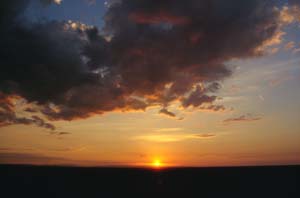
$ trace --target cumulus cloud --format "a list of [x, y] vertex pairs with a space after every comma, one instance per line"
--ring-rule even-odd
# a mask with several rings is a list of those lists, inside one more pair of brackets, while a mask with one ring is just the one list
[[[230, 76], [232, 72], [225, 64], [232, 59], [240, 59], [259, 56], [263, 54], [263, 46], [269, 46], [274, 44], [280, 32], [280, 11], [275, 9], [271, 1], [263, 0], [242, 1], [234, 0], [225, 1], [219, 0], [208, 1], [188, 0], [184, 4], [179, 0], [165, 0], [161, 1], [143, 0], [131, 0], [113, 1], [108, 8], [104, 18], [105, 25], [102, 33], [95, 27], [89, 27], [79, 22], [53, 21], [46, 21], [35, 23], [28, 21], [24, 22], [22, 15], [29, 1], [23, 0], [5, 0], [0, 3], [1, 7], [0, 60], [1, 69], [0, 76], [0, 91], [7, 96], [16, 95], [38, 106], [37, 110], [51, 120], [69, 120], [85, 118], [97, 114], [113, 111], [145, 110], [150, 106], [158, 105], [162, 107], [161, 113], [174, 117], [176, 115], [166, 109], [173, 102], [180, 102], [183, 108], [193, 107], [200, 108], [204, 105], [210, 105], [210, 109], [219, 110], [222, 106], [212, 106], [217, 98], [217, 92], [220, 88], [220, 82]], [[50, 1], [58, 4], [62, 1]], [[41, 122], [33, 118], [36, 122]]]
[[284, 6], [283, 7], [280, 12], [280, 20], [283, 26], [284, 25], [290, 24], [296, 22], [300, 22], [300, 1], [298, 0], [289, 0], [288, 3], [288, 5]]
[[134, 140], [140, 140], [152, 142], [165, 143], [179, 142], [182, 141], [202, 139], [212, 138], [216, 136], [217, 135], [213, 134], [209, 133], [210, 134], [158, 134], [150, 135], [152, 134], [134, 137]]

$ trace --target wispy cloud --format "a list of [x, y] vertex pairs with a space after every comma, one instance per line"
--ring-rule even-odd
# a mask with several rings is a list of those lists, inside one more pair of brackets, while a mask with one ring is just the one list
[[229, 118], [222, 121], [226, 124], [238, 122], [249, 122], [261, 120], [263, 118], [254, 116], [251, 114], [245, 114], [247, 115], [242, 115], [237, 117]]
[[175, 132], [183, 130], [183, 128], [160, 128], [155, 130], [157, 132]]
[[134, 140], [139, 140], [152, 142], [163, 143], [168, 143], [177, 142], [196, 139], [203, 139], [212, 138], [216, 136], [215, 134], [209, 133], [207, 134], [177, 134], [169, 135], [163, 134], [159, 135], [153, 134], [146, 135], [134, 137]]
[[294, 78], [289, 74], [285, 74], [280, 76], [279, 76], [276, 78], [272, 79], [269, 81], [269, 85], [272, 87], [276, 87], [282, 84], [287, 81], [291, 80]]
[[96, 5], [97, 1], [96, 3], [96, 0], [85, 0], [88, 5], [93, 6], [91, 5]]
[[70, 162], [65, 158], [51, 157], [38, 154], [20, 153], [0, 153], [0, 164], [58, 164]]
[[45, 155], [44, 155], [37, 153], [21, 153], [17, 152], [11, 153], [1, 153], [0, 151], [0, 164], [20, 164], [41, 165], [66, 165], [71, 166], [75, 165], [88, 166], [116, 166], [121, 164], [123, 163], [111, 161], [98, 161], [82, 160], [70, 159], [66, 157], [56, 157]]
[[295, 42], [293, 41], [289, 42], [285, 45], [284, 49], [285, 47], [285, 50], [291, 50], [295, 48]]
[[68, 132], [64, 132], [54, 131], [49, 133], [52, 135], [55, 135], [60, 136], [69, 135], [72, 133]]
[[193, 135], [197, 138], [211, 138], [217, 136], [214, 134], [209, 133], [207, 134], [199, 134]]

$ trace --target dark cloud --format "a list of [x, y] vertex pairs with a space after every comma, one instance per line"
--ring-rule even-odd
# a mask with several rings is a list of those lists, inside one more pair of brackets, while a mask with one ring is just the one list
[[293, 19], [292, 22], [295, 21], [297, 21], [299, 24], [300, 20], [300, 0], [289, 0], [288, 3], [289, 1], [289, 6], [292, 8], [285, 10], [288, 11], [288, 16], [289, 14], [291, 18], [292, 15]]
[[[16, 109], [15, 100], [18, 98], [9, 97], [0, 92], [0, 127], [3, 127], [18, 124], [29, 125], [33, 125], [47, 129], [52, 131], [56, 130], [56, 127], [52, 124], [45, 121], [45, 120], [40, 117], [36, 115], [28, 116], [21, 116], [16, 113]], [[35, 113], [38, 111], [32, 108], [26, 108], [25, 107], [24, 112]]]
[[[82, 61], [80, 58], [80, 52], [81, 42], [77, 34], [69, 31], [63, 31], [64, 24], [57, 22], [51, 22], [47, 24], [35, 24], [34, 26], [14, 29], [3, 35], [6, 39], [2, 41], [1, 54], [1, 65], [9, 65], [0, 75], [0, 86], [7, 94], [18, 94], [30, 101], [36, 101], [43, 104], [50, 101], [55, 102], [59, 102], [61, 96], [73, 86], [88, 81], [89, 76], [85, 73]], [[71, 48], [66, 48], [67, 45]]]
[[[220, 87], [219, 82], [231, 75], [231, 71], [226, 66], [226, 62], [235, 59], [246, 58], [261, 55], [261, 51], [256, 50], [263, 46], [265, 42], [274, 36], [279, 27], [278, 17], [279, 11], [273, 8], [271, 1], [263, 0], [242, 1], [236, 0], [223, 1], [219, 0], [206, 1], [190, 0], [184, 2], [177, 0], [164, 0], [160, 1], [144, 0], [130, 0], [116, 1], [110, 5], [105, 17], [104, 35], [100, 35], [96, 27], [89, 27], [78, 22], [48, 21], [37, 23], [26, 21], [21, 16], [28, 2], [24, 0], [5, 0], [1, 3], [0, 63], [1, 67], [0, 80], [0, 91], [7, 96], [16, 95], [26, 99], [28, 103], [33, 103], [39, 106], [38, 111], [45, 115], [49, 120], [70, 120], [88, 117], [92, 115], [113, 111], [145, 110], [148, 106], [157, 105], [164, 107], [161, 112], [173, 117], [173, 113], [166, 111], [170, 102], [179, 101], [185, 109], [190, 106], [199, 108], [204, 104], [212, 104], [217, 98], [216, 94]], [[31, 120], [44, 126], [38, 118], [32, 116]]]
[[62, 135], [68, 135], [72, 133], [67, 132], [60, 132], [57, 134]]
[[300, 6], [300, 0], [290, 0], [288, 1], [290, 5], [293, 5]]
[[9, 125], [18, 124], [29, 125], [33, 125], [47, 129], [51, 130], [55, 130], [56, 128], [53, 124], [45, 122], [44, 120], [37, 116], [32, 116], [31, 118], [23, 117], [19, 117], [14, 113], [12, 113], [4, 112], [0, 110], [0, 127], [9, 126]]
[[200, 86], [197, 86], [196, 90], [191, 93], [188, 97], [184, 98], [183, 99], [182, 103], [183, 107], [187, 107], [186, 108], [190, 106], [197, 107], [201, 106], [201, 105], [206, 103], [210, 103], [214, 102], [217, 98], [216, 96], [208, 96]]
[[210, 105], [208, 106], [200, 107], [200, 109], [205, 110], [216, 112], [223, 111], [227, 110], [226, 109], [223, 105]]
[[14, 100], [14, 98], [10, 97], [8, 97], [2, 93], [0, 91], [0, 127], [9, 126], [9, 125], [18, 124], [29, 125], [33, 125], [47, 129], [52, 130], [52, 131], [56, 129], [56, 127], [50, 123], [47, 122], [41, 118], [35, 115], [34, 115], [30, 117], [18, 116], [15, 111], [16, 107]]
[[162, 109], [158, 112], [161, 114], [167, 115], [165, 116], [174, 117], [172, 118], [176, 117], [176, 114], [172, 112], [171, 112], [165, 108]]
[[290, 7], [291, 5], [293, 8], [292, 12], [295, 12], [293, 13], [296, 18], [296, 20], [300, 21], [300, 0], [289, 0]]
[[50, 133], [52, 135], [63, 136], [72, 134], [69, 132], [64, 132], [54, 131]]
[[38, 111], [38, 110], [31, 107], [28, 107], [23, 110], [26, 112], [33, 113], [37, 113]]
[[256, 117], [250, 114], [245, 114], [247, 115], [242, 115], [238, 117], [230, 118], [227, 119], [222, 122], [226, 123], [241, 122], [248, 122], [257, 121], [263, 119], [260, 117]]
[[207, 134], [199, 134], [193, 135], [197, 138], [212, 138], [217, 136], [214, 134], [209, 133]]
[[[1, 153], [0, 151], [0, 164], [17, 164], [44, 165], [66, 165], [71, 166], [81, 164], [79, 165], [90, 166], [97, 166], [101, 165], [112, 166], [119, 166], [123, 164], [121, 164], [117, 162], [111, 161], [99, 161], [79, 160], [75, 160], [69, 159], [66, 157], [56, 157], [45, 155], [39, 153], [11, 152], [6, 151], [2, 151]], [[67, 148], [68, 149], [64, 149], [54, 150], [52, 151], [59, 152], [68, 152], [71, 150]]]
[[72, 164], [72, 162], [74, 161], [63, 158], [60, 158], [48, 156], [40, 155], [40, 154], [20, 153], [8, 152], [10, 153], [1, 153], [0, 151], [0, 164]]

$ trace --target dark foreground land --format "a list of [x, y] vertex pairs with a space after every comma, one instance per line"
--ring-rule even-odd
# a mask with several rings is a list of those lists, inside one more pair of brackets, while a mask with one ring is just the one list
[[285, 198], [300, 198], [300, 166], [264, 167], [216, 168], [185, 168], [156, 170], [144, 169], [116, 168], [87, 168], [47, 167], [25, 166], [12, 166], [2, 165], [0, 168], [0, 197], [5, 198], [23, 197], [30, 198], [34, 197], [45, 198], [51, 197], [74, 198], [130, 197], [150, 197], [154, 198], [159, 197], [178, 197], [221, 198], [225, 197], [232, 198], [272, 198], [276, 197]]

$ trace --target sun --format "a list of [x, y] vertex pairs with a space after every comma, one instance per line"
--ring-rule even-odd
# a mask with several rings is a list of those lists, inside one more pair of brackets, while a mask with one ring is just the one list
[[159, 159], [155, 159], [152, 163], [152, 166], [156, 168], [160, 168], [162, 165], [161, 161]]

